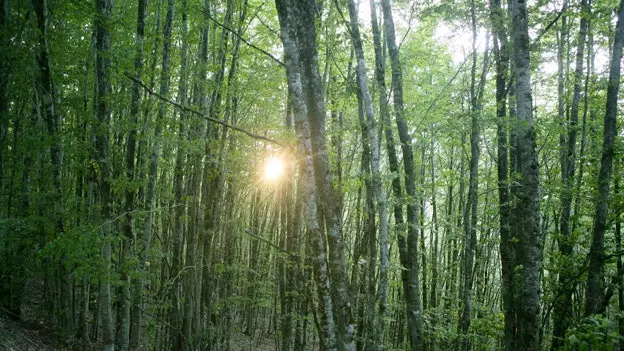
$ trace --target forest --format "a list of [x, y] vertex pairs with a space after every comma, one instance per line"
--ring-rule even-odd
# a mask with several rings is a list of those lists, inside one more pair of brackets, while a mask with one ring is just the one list
[[618, 96], [624, 37], [624, 0], [8, 0], [0, 0], [0, 349], [8, 321], [39, 331], [60, 350], [331, 350], [462, 350], [624, 350], [624, 270], [621, 226], [624, 219], [622, 101]]

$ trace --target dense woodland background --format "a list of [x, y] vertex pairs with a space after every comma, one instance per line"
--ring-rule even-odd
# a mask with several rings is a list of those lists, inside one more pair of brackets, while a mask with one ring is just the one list
[[[2, 0], [0, 15], [0, 316], [41, 327], [68, 349], [231, 350], [624, 350], [624, 277], [621, 223], [624, 217], [621, 116], [618, 95], [624, 28], [624, 0], [489, 1], [289, 0]], [[282, 163], [282, 174], [266, 174], [265, 165]]]

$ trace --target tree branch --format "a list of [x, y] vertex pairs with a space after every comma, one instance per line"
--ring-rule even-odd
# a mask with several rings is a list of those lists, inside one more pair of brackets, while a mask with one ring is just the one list
[[270, 246], [283, 253], [287, 254], [292, 257], [296, 258], [300, 257], [297, 254], [293, 253], [282, 248], [265, 239], [254, 234], [253, 233], [250, 228], [246, 229], [244, 232], [253, 238], [258, 240]]
[[221, 125], [225, 127], [242, 133], [252, 138], [265, 141], [280, 146], [284, 148], [288, 148], [285, 144], [274, 139], [253, 133], [241, 128], [211, 117], [207, 116], [201, 112], [183, 105], [163, 96], [149, 88], [144, 82], [133, 76], [127, 73], [124, 73], [125, 76], [138, 84], [150, 94], [158, 98], [163, 101], [168, 103], [183, 111], [202, 117], [211, 122]]
[[284, 63], [273, 55], [265, 50], [260, 48], [246, 39], [239, 33], [225, 25], [219, 22], [214, 18], [206, 11], [202, 10], [205, 16], [206, 16], [214, 23], [220, 27], [236, 36], [243, 42], [248, 46], [262, 53], [268, 57], [281, 66], [285, 67]]

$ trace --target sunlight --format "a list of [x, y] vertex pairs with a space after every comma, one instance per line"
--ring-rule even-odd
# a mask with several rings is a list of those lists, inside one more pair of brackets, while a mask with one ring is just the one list
[[268, 159], [265, 164], [264, 171], [264, 176], [265, 180], [270, 181], [275, 181], [279, 179], [283, 175], [285, 168], [284, 162], [279, 158], [274, 156]]

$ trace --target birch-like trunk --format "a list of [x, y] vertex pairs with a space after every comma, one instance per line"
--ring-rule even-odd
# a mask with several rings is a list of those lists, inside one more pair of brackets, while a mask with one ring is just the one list
[[[380, 244], [380, 280], [379, 285], [380, 311], [385, 311], [387, 303], [387, 298], [388, 278], [387, 274], [388, 268], [388, 230], [387, 207], [386, 197], [382, 185], [380, 169], [380, 145], [374, 113], [373, 104], [366, 77], [366, 69], [363, 46], [359, 30], [358, 18], [358, 14], [353, 0], [349, 0], [348, 5], [350, 17], [350, 28], [352, 42], [355, 52], [357, 65], [356, 70], [357, 84], [362, 98], [364, 110], [366, 118], [366, 135], [370, 151], [369, 157], [372, 180], [374, 199], [379, 215], [378, 239]], [[383, 335], [384, 325], [383, 323], [384, 315], [378, 315], [376, 320], [381, 320], [378, 326], [369, 325], [371, 332], [371, 339], [375, 340], [377, 349], [383, 349]], [[377, 239], [371, 242], [376, 243]], [[368, 293], [374, 293], [374, 290]], [[370, 314], [375, 311], [369, 311]]]
[[[399, 49], [397, 45], [392, 11], [389, 0], [381, 0], [384, 19], [384, 28], [386, 41], [389, 52], [392, 71], [392, 81], [395, 116], [403, 157], [406, 195], [409, 200], [407, 206], [407, 236], [406, 240], [399, 238], [399, 254], [404, 257], [401, 260], [407, 275], [403, 282], [410, 344], [413, 351], [420, 350], [423, 344], [422, 321], [422, 309], [420, 303], [420, 288], [418, 254], [418, 232], [419, 228], [418, 213], [418, 204], [416, 190], [416, 179], [414, 158], [412, 144], [412, 137], [409, 132], [405, 119], [405, 111], [403, 99], [403, 91], [402, 72]], [[405, 241], [405, 250], [401, 249], [401, 243]]]

